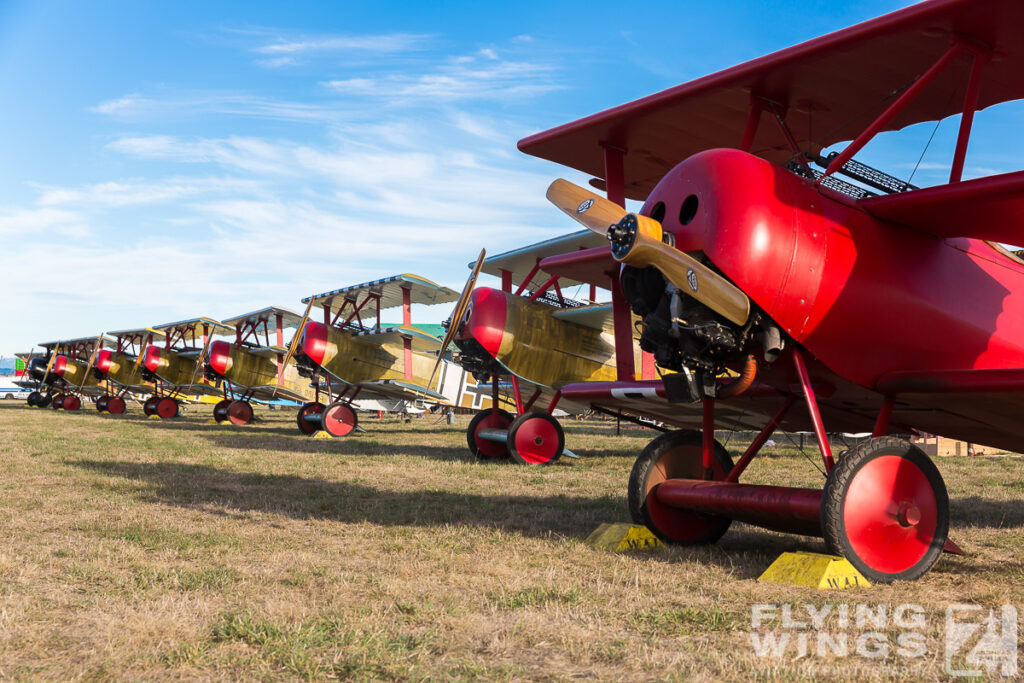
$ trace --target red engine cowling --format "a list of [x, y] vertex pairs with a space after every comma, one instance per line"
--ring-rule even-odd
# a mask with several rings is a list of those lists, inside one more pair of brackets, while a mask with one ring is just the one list
[[1012, 293], [1024, 291], [1024, 271], [983, 242], [968, 239], [944, 240], [914, 229], [878, 220], [849, 201], [836, 200], [819, 192], [810, 181], [765, 160], [737, 150], [717, 149], [695, 154], [670, 171], [651, 193], [640, 212], [658, 219], [684, 252], [701, 251], [781, 328], [837, 373], [870, 388], [887, 371], [1019, 367], [1024, 360], [1024, 298]]

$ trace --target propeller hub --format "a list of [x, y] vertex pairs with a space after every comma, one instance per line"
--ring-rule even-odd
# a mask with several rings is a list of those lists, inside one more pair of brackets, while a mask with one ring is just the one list
[[607, 234], [613, 256], [617, 260], [623, 260], [635, 243], [639, 227], [637, 217], [633, 214], [627, 214], [617, 223], [609, 227]]

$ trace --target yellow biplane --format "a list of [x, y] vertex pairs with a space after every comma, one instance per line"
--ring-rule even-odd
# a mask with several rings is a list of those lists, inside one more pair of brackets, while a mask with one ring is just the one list
[[[456, 300], [459, 293], [416, 275], [403, 274], [327, 292], [303, 299], [307, 307], [288, 354], [296, 359], [301, 372], [309, 376], [324, 378], [330, 400], [328, 406], [318, 400], [304, 404], [298, 418], [299, 428], [308, 434], [320, 429], [333, 436], [345, 436], [357, 428], [357, 415], [354, 404], [358, 397], [384, 398], [405, 403], [412, 402], [449, 406], [457, 404], [466, 387], [465, 374], [460, 368], [439, 358], [443, 343], [438, 338], [412, 325], [411, 306], [445, 304]], [[381, 325], [381, 311], [402, 308], [402, 325], [386, 326]], [[439, 363], [446, 365], [438, 384], [433, 386], [432, 369]], [[323, 322], [309, 320], [313, 307], [322, 308]]]
[[109, 332], [108, 335], [114, 339], [108, 342], [93, 355], [88, 366], [98, 377], [107, 380], [105, 395], [98, 398], [96, 405], [98, 411], [113, 414], [121, 414], [125, 412], [127, 405], [126, 399], [137, 400], [139, 396], [153, 393], [155, 386], [143, 377], [142, 358], [146, 347], [163, 338], [163, 333], [148, 327], [141, 328]]
[[[611, 303], [596, 303], [599, 290], [592, 278], [574, 278], [571, 268], [552, 273], [542, 265], [563, 255], [591, 254], [606, 261], [608, 276], [602, 284], [612, 291], [617, 285], [618, 266], [611, 257], [592, 252], [607, 243], [590, 231], [580, 231], [485, 259], [482, 252], [452, 316], [444, 345], [453, 340], [459, 350], [456, 360], [482, 383], [489, 381], [496, 399], [508, 376], [514, 399], [515, 415], [495, 407], [478, 412], [467, 429], [467, 444], [476, 457], [483, 459], [510, 457], [522, 464], [550, 464], [566, 453], [563, 429], [553, 414], [557, 406], [568, 413], [581, 412], [587, 406], [564, 400], [559, 389], [572, 382], [615, 380], [620, 369], [647, 379], [655, 376], [653, 360], [639, 349], [634, 319], [629, 315], [617, 320]], [[634, 341], [632, 351], [616, 355], [615, 326], [621, 325]], [[473, 286], [479, 271], [501, 279], [501, 289]], [[587, 287], [584, 302], [569, 296], [571, 287], [579, 291]]]
[[287, 351], [284, 345], [284, 330], [299, 325], [301, 316], [280, 306], [271, 306], [227, 319], [221, 322], [235, 331], [235, 341], [217, 340], [211, 344], [205, 367], [209, 380], [226, 380], [223, 388], [225, 398], [214, 407], [214, 418], [219, 422], [227, 421], [239, 425], [251, 423], [254, 414], [252, 402], [269, 402], [281, 399], [305, 404], [316, 399], [317, 391], [308, 378], [300, 376], [295, 359], [286, 359]]
[[[58, 379], [52, 382], [53, 391], [50, 407], [71, 411], [79, 410], [82, 396], [91, 396], [97, 400], [106, 393], [106, 386], [102, 379], [91, 372], [93, 362], [103, 347], [111, 344], [112, 340], [104, 335], [43, 343], [41, 345], [50, 352], [48, 363], [39, 384], [46, 386], [52, 375]], [[30, 404], [45, 405], [41, 403], [30, 395]]]
[[145, 348], [142, 364], [142, 379], [154, 383], [155, 393], [143, 403], [143, 411], [148, 416], [155, 415], [164, 419], [178, 416], [180, 409], [180, 403], [200, 395], [215, 396], [221, 394], [220, 381], [207, 379], [204, 362], [215, 336], [234, 335], [235, 327], [209, 318], [201, 317], [182, 321], [154, 326], [153, 330], [163, 335], [163, 344], [150, 344]]

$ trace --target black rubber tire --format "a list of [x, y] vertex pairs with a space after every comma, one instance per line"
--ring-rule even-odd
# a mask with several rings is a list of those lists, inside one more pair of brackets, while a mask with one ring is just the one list
[[[549, 465], [555, 462], [561, 457], [565, 444], [564, 432], [558, 420], [546, 412], [538, 410], [525, 413], [516, 418], [509, 427], [507, 441], [509, 454], [513, 462], [525, 465]], [[517, 440], [525, 424], [527, 430], [532, 428], [531, 421], [540, 420], [554, 427], [554, 444], [541, 444], [554, 447], [543, 449], [552, 453], [546, 460], [532, 455], [528, 452], [520, 453], [516, 446]]]
[[51, 404], [55, 395], [48, 393], [43, 396], [41, 400], [37, 401], [37, 406], [45, 408]]
[[[732, 520], [728, 518], [694, 514], [702, 519], [715, 521], [710, 530], [691, 540], [681, 541], [661, 531], [649, 516], [646, 503], [652, 477], [663, 479], [672, 478], [702, 479], [704, 475], [702, 458], [703, 438], [700, 430], [676, 430], [661, 434], [650, 442], [637, 457], [630, 474], [628, 488], [628, 503], [630, 515], [634, 523], [644, 525], [665, 542], [680, 545], [697, 545], [715, 543], [727, 530]], [[716, 461], [713, 466], [716, 480], [723, 480], [733, 467], [732, 458], [716, 439], [713, 454]], [[656, 468], [658, 463], [673, 455], [677, 458], [671, 463], [663, 463], [663, 477]]]
[[[503, 455], [490, 456], [481, 452], [476, 443], [475, 438], [476, 431], [480, 423], [484, 420], [493, 412], [492, 409], [485, 409], [480, 411], [474, 416], [469, 425], [466, 432], [468, 448], [476, 459], [486, 461], [502, 459], [508, 457], [507, 446]], [[515, 417], [510, 413], [504, 410], [499, 409], [498, 414], [507, 421], [506, 424], [510, 427]]]
[[41, 406], [44, 399], [44, 395], [40, 392], [36, 391], [32, 391], [29, 395], [26, 400], [27, 405], [35, 407], [36, 406]]
[[[838, 461], [827, 477], [822, 496], [821, 509], [822, 532], [830, 552], [843, 556], [871, 582], [890, 583], [897, 580], [916, 580], [928, 572], [941, 555], [948, 535], [949, 525], [949, 503], [947, 490], [941, 475], [934, 463], [921, 449], [905, 440], [894, 437], [878, 437], [867, 440], [848, 450]], [[928, 549], [918, 562], [901, 572], [883, 572], [869, 566], [858, 554], [848, 538], [843, 512], [846, 497], [860, 470], [872, 460], [886, 456], [897, 456], [906, 459], [920, 470], [930, 484], [936, 503], [936, 527]]]

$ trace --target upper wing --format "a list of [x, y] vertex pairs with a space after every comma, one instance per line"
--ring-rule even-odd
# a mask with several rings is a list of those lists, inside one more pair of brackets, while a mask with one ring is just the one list
[[[544, 284], [554, 272], [545, 270], [543, 262], [539, 270], [535, 269], [538, 263], [556, 255], [577, 253], [581, 250], [588, 250], [601, 246], [611, 260], [607, 239], [588, 230], [583, 230], [492, 256], [483, 261], [482, 272], [501, 278], [506, 271], [516, 287], [529, 277], [525, 290], [535, 290]], [[574, 286], [583, 282], [591, 283], [590, 279], [576, 279], [568, 276], [561, 279], [560, 286]], [[606, 289], [609, 285], [608, 278], [604, 276], [598, 284]]]
[[399, 326], [356, 333], [356, 337], [360, 340], [380, 345], [389, 344], [403, 346], [405, 338], [411, 340], [413, 352], [435, 353], [441, 349], [441, 340], [434, 336], [415, 327], [403, 325]]
[[[752, 96], [772, 104], [787, 122], [800, 148], [823, 147], [853, 138], [881, 113], [900, 91], [929, 68], [949, 47], [953, 35], [995, 50], [996, 57], [983, 68], [978, 109], [1024, 97], [1024, 78], [1019, 77], [1024, 63], [1024, 4], [1016, 0], [935, 0], [915, 5], [523, 139], [518, 146], [524, 152], [604, 178], [604, 151], [609, 147], [624, 150], [625, 193], [628, 198], [642, 199], [673, 166], [695, 153], [717, 147], [739, 147], [744, 134]], [[915, 123], [937, 120], [960, 112], [970, 60], [958, 57], [920, 95], [886, 125], [885, 130], [897, 130]], [[751, 152], [775, 162], [786, 162], [792, 155], [779, 130], [766, 119], [758, 129]]]
[[347, 301], [354, 307], [360, 307], [359, 313], [360, 319], [372, 319], [379, 311], [403, 305], [404, 290], [409, 291], [410, 303], [429, 305], [453, 302], [458, 299], [459, 293], [446, 287], [441, 286], [425, 278], [412, 274], [404, 274], [330, 291], [302, 299], [302, 303], [308, 303], [312, 300], [315, 306], [328, 307], [337, 310]]
[[940, 237], [967, 237], [1017, 245], [1024, 245], [1024, 171], [1009, 173], [895, 194], [867, 198], [859, 201], [859, 205], [876, 217], [913, 227]]

